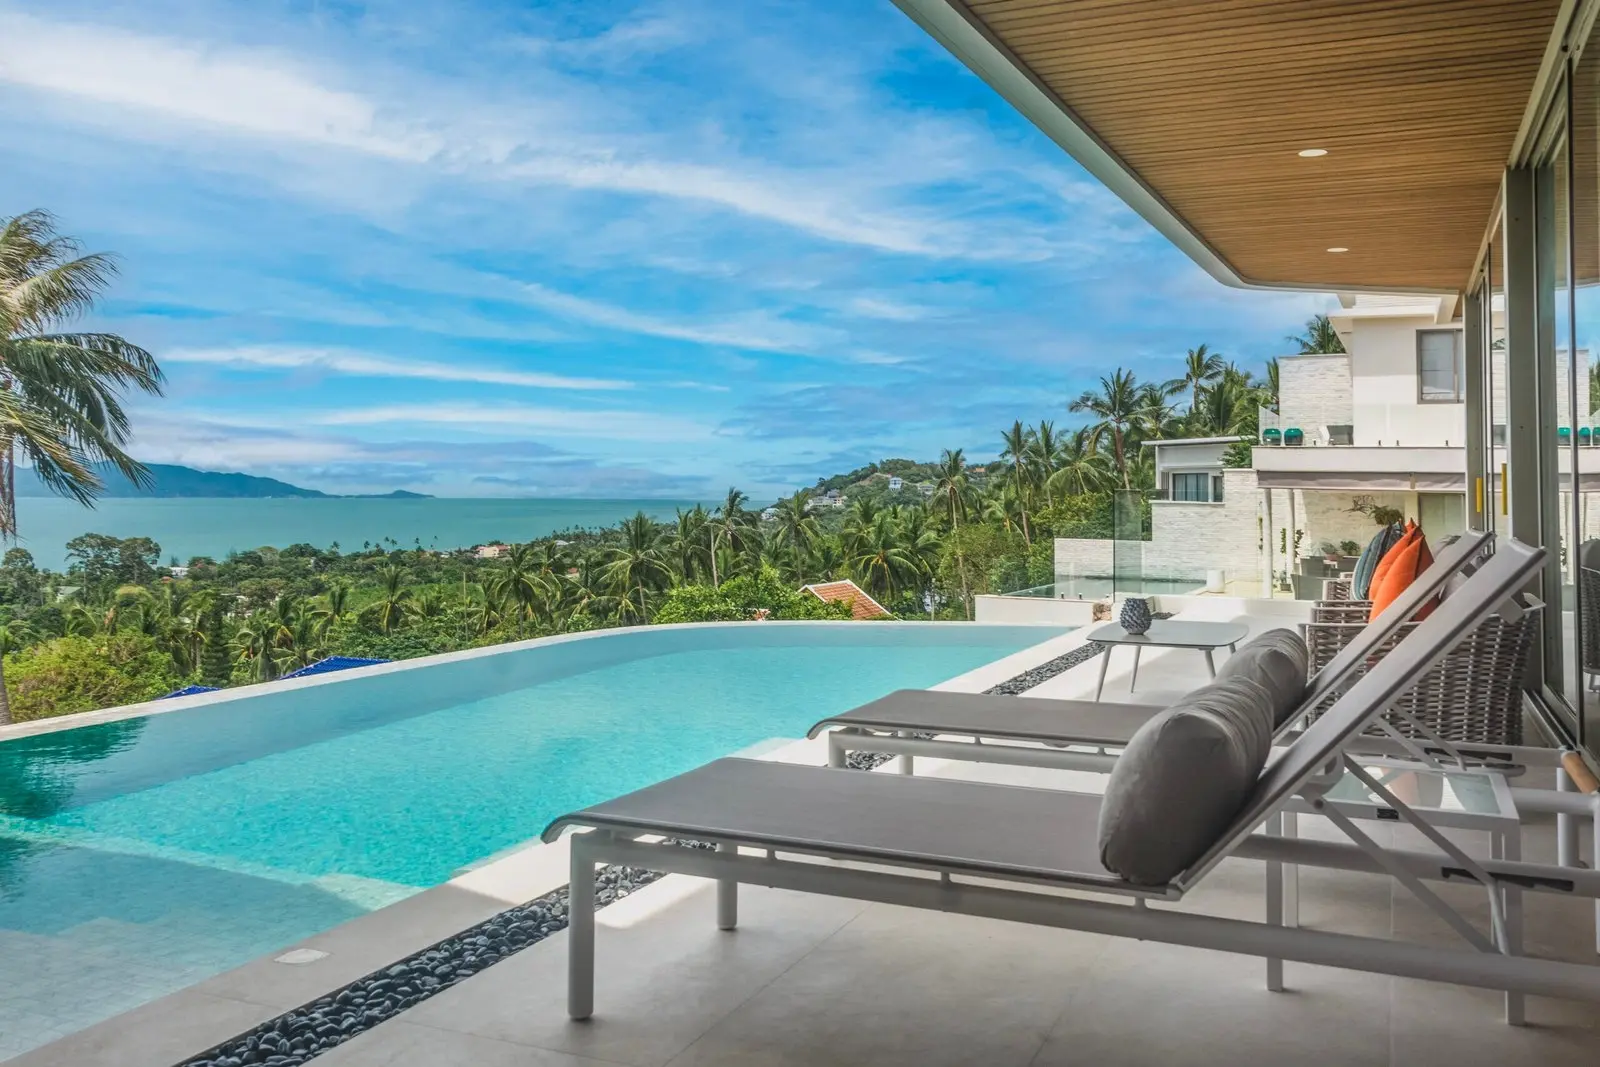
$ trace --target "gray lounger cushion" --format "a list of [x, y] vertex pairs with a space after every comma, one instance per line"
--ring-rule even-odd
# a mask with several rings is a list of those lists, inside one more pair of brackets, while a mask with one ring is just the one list
[[1252, 794], [1271, 747], [1273, 699], [1264, 686], [1243, 675], [1217, 681], [1189, 693], [1182, 701], [1150, 720], [1136, 732], [1112, 771], [1100, 813], [1098, 835], [1102, 865], [1134, 884], [1164, 885], [1183, 872], [1214, 844]]
[[1264, 633], [1252, 640], [1227, 659], [1217, 674], [1218, 680], [1241, 676], [1251, 678], [1264, 686], [1273, 700], [1273, 727], [1281, 725], [1301, 704], [1308, 681], [1309, 653], [1304, 639], [1296, 631], [1280, 628]]

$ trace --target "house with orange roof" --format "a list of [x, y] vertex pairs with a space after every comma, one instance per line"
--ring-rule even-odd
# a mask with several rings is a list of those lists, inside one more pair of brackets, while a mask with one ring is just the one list
[[852, 581], [847, 579], [803, 586], [802, 591], [810, 593], [826, 603], [846, 602], [850, 605], [852, 619], [863, 620], [895, 617], [890, 612]]

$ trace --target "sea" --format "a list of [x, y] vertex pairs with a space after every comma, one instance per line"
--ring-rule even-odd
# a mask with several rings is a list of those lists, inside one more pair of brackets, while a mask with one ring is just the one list
[[31, 551], [37, 565], [61, 571], [66, 565], [66, 542], [89, 531], [119, 537], [147, 536], [161, 545], [161, 563], [204, 556], [220, 559], [232, 552], [302, 543], [349, 552], [372, 546], [448, 550], [497, 541], [522, 542], [573, 529], [610, 526], [641, 511], [659, 520], [671, 520], [679, 508], [692, 509], [696, 501], [652, 499], [472, 499], [450, 498], [402, 499], [113, 498], [100, 500], [92, 510], [62, 497], [18, 498], [19, 545]]

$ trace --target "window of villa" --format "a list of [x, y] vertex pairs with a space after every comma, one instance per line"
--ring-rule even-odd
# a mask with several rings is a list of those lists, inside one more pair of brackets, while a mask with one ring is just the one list
[[1209, 495], [1209, 476], [1204, 473], [1176, 473], [1171, 475], [1172, 499], [1178, 501], [1207, 502], [1211, 499]]
[[1220, 503], [1223, 499], [1223, 492], [1224, 480], [1221, 475], [1214, 475], [1212, 478], [1212, 490], [1211, 501]]
[[1463, 403], [1465, 398], [1464, 373], [1464, 348], [1462, 331], [1453, 330], [1422, 330], [1417, 333], [1418, 370], [1419, 380], [1419, 401], [1423, 403]]

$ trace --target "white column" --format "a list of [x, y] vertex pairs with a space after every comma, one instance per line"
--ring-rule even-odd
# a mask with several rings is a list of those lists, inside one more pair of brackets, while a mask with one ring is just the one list
[[1263, 534], [1262, 541], [1264, 549], [1265, 572], [1263, 577], [1262, 596], [1266, 598], [1272, 598], [1274, 590], [1274, 548], [1276, 533], [1273, 517], [1272, 492], [1270, 488], [1262, 489], [1264, 503], [1263, 514]]

